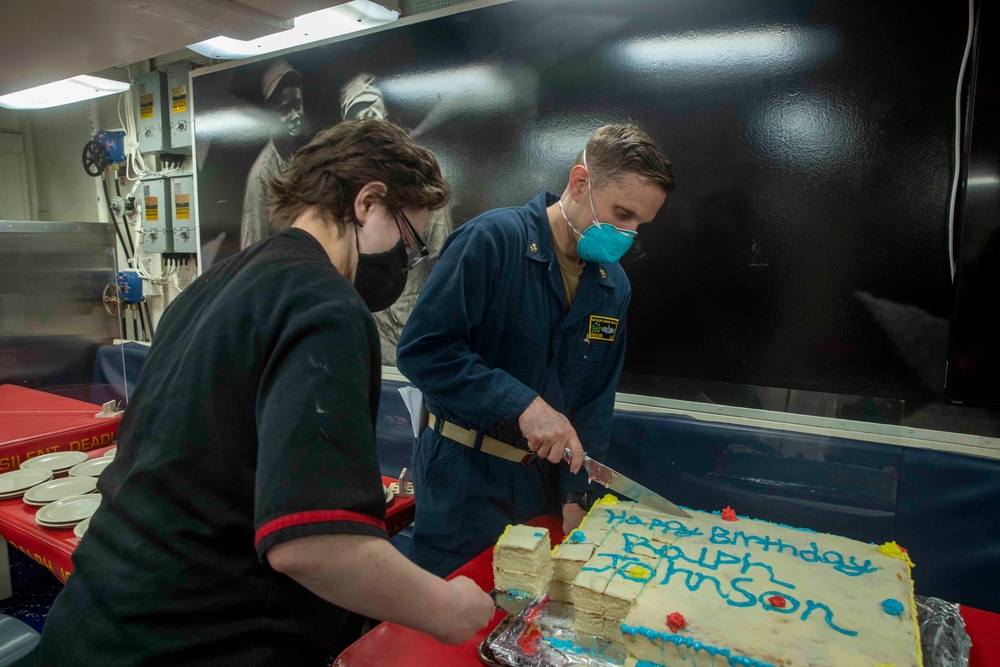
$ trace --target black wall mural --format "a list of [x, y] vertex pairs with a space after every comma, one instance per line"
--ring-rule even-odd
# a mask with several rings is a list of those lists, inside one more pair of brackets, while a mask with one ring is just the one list
[[[561, 193], [570, 165], [592, 131], [603, 123], [633, 121], [645, 127], [674, 162], [678, 189], [623, 262], [633, 284], [627, 360], [621, 390], [682, 397], [691, 380], [820, 391], [904, 400], [909, 408], [941, 399], [953, 302], [949, 236], [962, 65], [969, 27], [968, 5], [936, 2], [915, 11], [912, 6], [858, 0], [665, 2], [661, 0], [521, 0], [391, 29], [284, 56], [301, 80], [301, 133], [280, 138], [288, 147], [350, 114], [353, 103], [381, 109], [437, 153], [457, 196], [443, 223], [449, 229], [492, 207], [525, 203], [542, 188]], [[264, 104], [269, 59], [194, 77], [199, 212], [205, 265], [238, 251], [244, 192], [251, 167], [271, 138], [284, 132], [277, 113]]]

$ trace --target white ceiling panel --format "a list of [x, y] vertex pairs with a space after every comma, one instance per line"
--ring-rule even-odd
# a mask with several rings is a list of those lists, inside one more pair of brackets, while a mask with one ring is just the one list
[[290, 26], [290, 20], [296, 16], [345, 3], [346, 0], [0, 0], [0, 95], [62, 79], [153, 58], [220, 35], [240, 39], [253, 39]]

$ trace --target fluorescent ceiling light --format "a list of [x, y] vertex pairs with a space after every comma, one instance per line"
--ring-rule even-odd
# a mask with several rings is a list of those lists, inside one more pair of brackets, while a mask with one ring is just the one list
[[82, 75], [5, 95], [0, 96], [0, 106], [12, 109], [42, 109], [82, 101], [129, 90], [129, 83], [88, 75]]
[[393, 22], [400, 14], [368, 0], [353, 0], [344, 4], [300, 16], [294, 19], [294, 28], [248, 41], [219, 37], [190, 45], [188, 48], [202, 55], [217, 59], [241, 59], [282, 50]]

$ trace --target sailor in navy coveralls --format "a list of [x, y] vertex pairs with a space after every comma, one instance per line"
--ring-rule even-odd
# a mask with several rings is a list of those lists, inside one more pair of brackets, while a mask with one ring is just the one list
[[[505, 526], [546, 514], [561, 515], [568, 532], [586, 515], [578, 499], [591, 488], [584, 473], [577, 476], [584, 450], [597, 461], [606, 458], [617, 384], [625, 356], [626, 313], [632, 290], [618, 259], [628, 249], [639, 225], [652, 221], [674, 186], [671, 164], [646, 134], [632, 125], [608, 125], [597, 130], [570, 170], [569, 181], [561, 197], [544, 191], [524, 206], [491, 210], [462, 225], [449, 237], [400, 338], [396, 361], [400, 370], [423, 393], [431, 419], [417, 442], [412, 465], [417, 495], [411, 558], [424, 568], [444, 576], [494, 543]], [[539, 456], [536, 464], [520, 465], [532, 450]], [[572, 452], [572, 463], [562, 462], [564, 448]]]

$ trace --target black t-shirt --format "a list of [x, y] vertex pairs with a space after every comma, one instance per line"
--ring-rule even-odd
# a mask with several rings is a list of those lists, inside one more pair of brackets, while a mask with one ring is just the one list
[[117, 455], [98, 482], [104, 500], [73, 558], [75, 571], [49, 613], [39, 653], [43, 665], [178, 665], [245, 666], [319, 664], [348, 614], [268, 567], [264, 554], [273, 545], [307, 535], [352, 533], [384, 537], [385, 502], [376, 456], [374, 429], [380, 388], [379, 342], [374, 322], [363, 301], [311, 235], [293, 228], [257, 244], [213, 268], [191, 284], [167, 309], [121, 425]]

